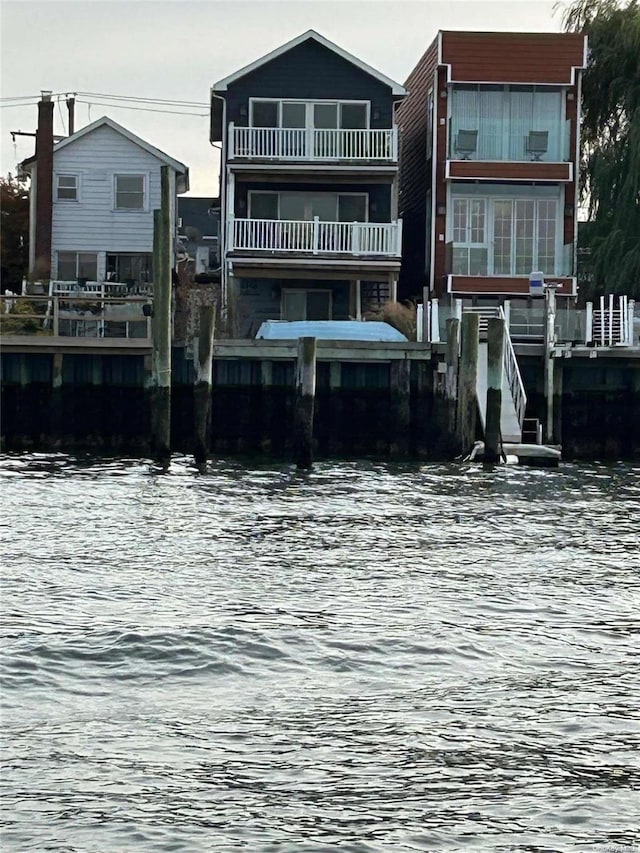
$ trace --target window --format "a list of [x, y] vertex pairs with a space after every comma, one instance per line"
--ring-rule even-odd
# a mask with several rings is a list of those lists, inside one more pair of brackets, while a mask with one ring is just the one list
[[456, 198], [453, 203], [453, 274], [470, 275], [486, 275], [488, 264], [488, 249], [486, 243], [486, 203], [484, 199], [464, 199]]
[[368, 222], [368, 195], [359, 193], [341, 193], [263, 192], [249, 192], [249, 217], [253, 219], [273, 219], [303, 221], [311, 221], [317, 216], [320, 221], [339, 222]]
[[75, 281], [79, 279], [83, 279], [89, 281], [93, 281], [97, 280], [97, 253], [64, 252], [57, 252], [57, 278], [61, 281]]
[[115, 209], [120, 210], [145, 210], [145, 177], [142, 175], [124, 175], [115, 175]]
[[452, 252], [452, 273], [459, 275], [491, 275], [524, 276], [535, 270], [541, 270], [550, 275], [555, 274], [556, 263], [557, 229], [557, 201], [553, 199], [513, 198], [454, 198], [451, 226]]
[[[477, 135], [477, 149], [473, 155], [474, 159], [492, 161], [541, 159], [551, 161], [564, 159], [568, 136], [564, 116], [562, 90], [558, 87], [549, 86], [541, 87], [530, 86], [484, 84], [480, 85], [457, 85], [453, 87], [451, 101], [450, 146], [450, 156], [459, 159], [455, 147], [457, 136], [462, 131], [475, 131]], [[534, 157], [529, 148], [529, 139], [532, 132], [546, 135], [546, 150], [538, 152]]]
[[332, 294], [330, 290], [313, 290], [283, 289], [282, 296], [281, 319], [290, 321], [313, 320], [328, 320], [332, 318]]
[[353, 101], [317, 102], [266, 100], [252, 99], [250, 103], [250, 112], [251, 126], [256, 127], [312, 129], [366, 129], [369, 125], [369, 103]]
[[127, 283], [149, 283], [153, 281], [152, 266], [152, 255], [148, 253], [113, 253], [106, 256], [106, 272], [108, 281]]
[[78, 179], [76, 175], [57, 175], [56, 186], [56, 199], [59, 201], [78, 201]]

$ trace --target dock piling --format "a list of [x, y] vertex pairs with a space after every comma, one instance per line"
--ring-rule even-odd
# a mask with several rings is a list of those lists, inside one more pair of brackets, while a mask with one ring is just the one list
[[495, 463], [499, 461], [501, 452], [501, 424], [503, 368], [505, 325], [503, 317], [492, 317], [488, 320], [487, 343], [487, 389], [484, 462]]
[[152, 372], [150, 388], [151, 426], [151, 448], [153, 459], [166, 467], [170, 460], [171, 380], [171, 281], [172, 259], [171, 197], [169, 167], [164, 165], [161, 169], [161, 208], [154, 211], [153, 265], [154, 291], [152, 330]]
[[316, 364], [317, 342], [315, 337], [302, 337], [298, 339], [294, 420], [294, 429], [293, 440], [295, 465], [300, 469], [311, 469], [313, 462], [313, 426], [316, 385]]
[[215, 305], [208, 305], [200, 307], [199, 318], [199, 333], [195, 340], [194, 353], [195, 380], [194, 385], [194, 458], [197, 465], [201, 466], [206, 464], [210, 449], [211, 406], [212, 395], [213, 349], [215, 325]]
[[458, 386], [458, 407], [456, 421], [457, 438], [463, 454], [469, 454], [475, 440], [477, 409], [477, 377], [479, 334], [479, 319], [477, 313], [467, 312], [462, 314], [461, 333], [461, 349]]

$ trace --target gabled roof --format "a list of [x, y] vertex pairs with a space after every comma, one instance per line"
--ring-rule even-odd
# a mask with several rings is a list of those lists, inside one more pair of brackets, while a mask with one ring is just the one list
[[[104, 126], [110, 128], [175, 170], [177, 174], [184, 177], [178, 191], [186, 192], [189, 187], [189, 171], [186, 165], [176, 160], [108, 117], [104, 116], [82, 128], [54, 145], [54, 155], [63, 148], [73, 144], [83, 137]], [[23, 163], [24, 167], [36, 161], [35, 157], [27, 159]]]
[[383, 74], [313, 30], [308, 30], [274, 50], [214, 84], [212, 88], [213, 92], [221, 92], [226, 91], [229, 85], [267, 63], [275, 59], [308, 40], [313, 40], [389, 87], [394, 95], [401, 96], [407, 95], [403, 86]]

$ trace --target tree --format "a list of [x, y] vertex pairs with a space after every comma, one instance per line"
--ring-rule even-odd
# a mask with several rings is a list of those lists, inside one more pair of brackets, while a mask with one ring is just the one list
[[640, 298], [640, 0], [575, 0], [564, 13], [564, 25], [567, 30], [584, 32], [588, 36], [589, 58], [582, 85], [582, 112], [580, 186], [582, 202], [589, 212], [589, 226], [582, 228], [578, 254], [582, 261], [582, 278], [588, 282], [588, 297], [610, 291]]
[[1, 272], [0, 276], [2, 292], [8, 289], [20, 293], [22, 279], [26, 275], [28, 264], [29, 204], [29, 194], [24, 181], [9, 174], [6, 178], [0, 177], [0, 205], [1, 227], [0, 237], [1, 251]]

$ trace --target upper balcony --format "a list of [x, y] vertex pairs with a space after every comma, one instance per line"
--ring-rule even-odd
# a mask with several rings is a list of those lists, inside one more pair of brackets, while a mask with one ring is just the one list
[[365, 128], [351, 129], [333, 128], [237, 127], [230, 122], [228, 142], [228, 159], [246, 162], [250, 160], [273, 162], [343, 163], [356, 164], [366, 163], [395, 164], [398, 160], [398, 131], [396, 126], [388, 129], [371, 129]]
[[563, 92], [560, 88], [547, 87], [543, 92], [534, 87], [512, 86], [454, 86], [451, 92], [451, 113], [449, 121], [447, 178], [498, 179], [502, 177], [511, 179], [565, 181], [573, 180], [573, 166], [570, 148], [571, 120], [565, 116]]

